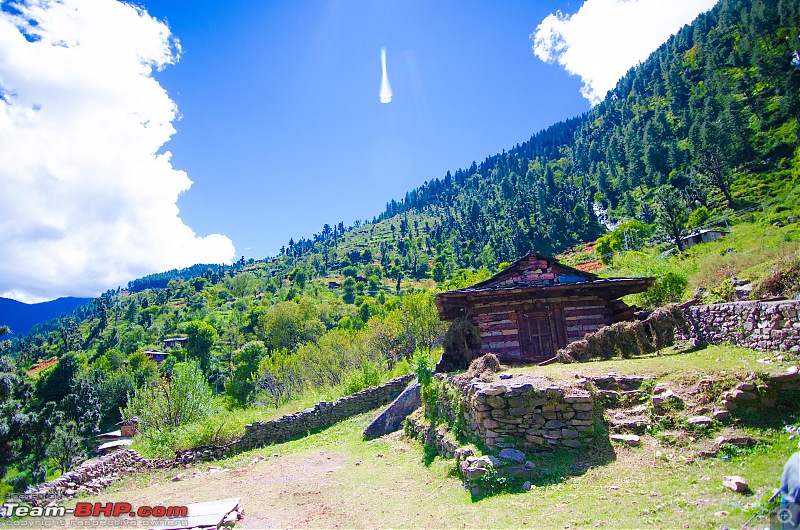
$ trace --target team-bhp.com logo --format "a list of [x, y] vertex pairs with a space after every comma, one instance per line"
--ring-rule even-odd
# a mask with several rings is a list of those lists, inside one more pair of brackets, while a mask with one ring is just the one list
[[124, 502], [95, 503], [83, 502], [77, 502], [74, 508], [67, 508], [63, 506], [29, 506], [16, 502], [7, 502], [3, 504], [5, 516], [10, 517], [62, 517], [69, 515], [76, 517], [120, 517], [125, 516], [132, 517], [173, 518], [188, 517], [188, 506], [141, 506], [134, 508], [130, 503]]

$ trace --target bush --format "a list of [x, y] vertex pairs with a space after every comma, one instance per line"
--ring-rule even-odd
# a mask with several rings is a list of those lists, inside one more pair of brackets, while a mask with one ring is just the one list
[[654, 277], [656, 282], [647, 292], [626, 297], [626, 301], [644, 308], [655, 308], [663, 306], [669, 303], [679, 302], [683, 300], [688, 283], [688, 275], [696, 269], [696, 265], [689, 260], [677, 259], [662, 259], [652, 253], [630, 251], [620, 256], [616, 261], [614, 268], [603, 271], [603, 276]]
[[144, 386], [137, 390], [122, 413], [123, 419], [139, 418], [139, 432], [146, 437], [166, 434], [178, 427], [203, 419], [212, 409], [212, 391], [198, 365], [194, 362], [176, 363], [171, 378], [164, 378], [159, 382]]
[[778, 262], [777, 267], [755, 285], [751, 297], [755, 299], [783, 296], [790, 298], [794, 297], [800, 290], [800, 256], [794, 256], [794, 257]]
[[5, 479], [6, 484], [12, 488], [15, 493], [21, 493], [25, 491], [30, 484], [29, 477], [23, 473], [19, 473], [15, 475]]
[[348, 379], [345, 385], [345, 390], [349, 395], [370, 387], [377, 386], [381, 381], [381, 376], [379, 368], [367, 359], [362, 360], [362, 367], [361, 371], [354, 374]]

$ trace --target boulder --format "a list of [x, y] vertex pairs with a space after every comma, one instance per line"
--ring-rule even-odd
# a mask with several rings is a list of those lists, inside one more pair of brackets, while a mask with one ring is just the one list
[[484, 455], [472, 461], [472, 465], [479, 467], [494, 468], [502, 467], [506, 463], [496, 457], [489, 455]]
[[797, 380], [799, 376], [798, 373], [798, 366], [792, 366], [785, 373], [774, 374], [770, 376], [770, 382], [784, 382]]
[[363, 434], [364, 438], [368, 440], [373, 439], [398, 430], [402, 427], [404, 421], [408, 416], [412, 412], [421, 406], [421, 401], [420, 384], [415, 381], [408, 386], [388, 407], [375, 418], [365, 430]]
[[652, 396], [652, 403], [654, 411], [658, 413], [666, 412], [670, 408], [675, 409], [679, 409], [683, 407], [683, 400], [670, 389], [665, 389], [664, 391], [657, 395]]
[[760, 441], [756, 438], [745, 435], [723, 435], [718, 437], [714, 440], [714, 444], [717, 446], [724, 444], [729, 444], [741, 447], [751, 447], [756, 445]]
[[466, 462], [462, 462], [461, 472], [463, 477], [467, 482], [471, 482], [481, 478], [489, 471], [485, 468], [473, 466], [466, 465]]
[[469, 457], [474, 455], [473, 449], [469, 447], [460, 447], [455, 452], [455, 456], [456, 460], [460, 462], [460, 461], [465, 460]]
[[713, 414], [711, 415], [712, 419], [716, 421], [723, 422], [727, 421], [730, 417], [730, 412], [726, 410], [717, 410], [711, 413]]
[[510, 460], [520, 463], [522, 463], [526, 458], [524, 453], [518, 450], [514, 449], [507, 448], [502, 450], [499, 456], [503, 459]]

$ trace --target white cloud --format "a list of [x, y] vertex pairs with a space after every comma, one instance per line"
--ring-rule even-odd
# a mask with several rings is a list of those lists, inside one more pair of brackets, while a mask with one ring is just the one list
[[175, 132], [176, 105], [150, 73], [176, 62], [180, 49], [167, 27], [138, 8], [112, 0], [30, 0], [9, 10], [7, 3], [0, 13], [0, 183], [3, 192], [0, 205], [0, 294], [27, 301], [47, 299], [63, 295], [94, 295], [143, 275], [198, 263], [230, 262], [235, 253], [232, 241], [218, 233], [199, 238], [179, 217], [177, 198], [193, 184], [185, 173], [170, 166], [170, 153], [156, 154]]
[[699, 14], [713, 7], [717, 0], [586, 0], [576, 14], [565, 15], [559, 11], [546, 17], [531, 36], [534, 41], [533, 50], [540, 59], [546, 62], [557, 62], [570, 74], [580, 76], [584, 84], [581, 92], [593, 105], [599, 103], [629, 69], [644, 60], [682, 26], [691, 22]]

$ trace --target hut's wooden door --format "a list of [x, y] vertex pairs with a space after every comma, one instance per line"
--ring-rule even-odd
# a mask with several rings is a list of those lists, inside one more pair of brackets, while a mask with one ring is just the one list
[[521, 313], [518, 317], [518, 324], [519, 330], [521, 359], [531, 361], [542, 361], [552, 358], [556, 353], [558, 341], [558, 335], [553, 311], [529, 311]]

